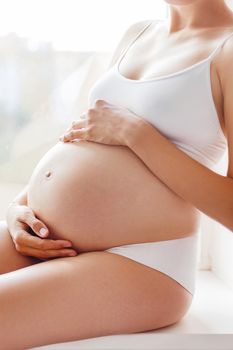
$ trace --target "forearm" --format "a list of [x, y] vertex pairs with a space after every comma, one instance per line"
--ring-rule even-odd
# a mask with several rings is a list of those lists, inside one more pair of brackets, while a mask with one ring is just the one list
[[126, 138], [126, 144], [147, 166], [155, 175], [173, 191], [183, 199], [191, 203], [202, 212], [214, 219], [233, 231], [233, 178], [223, 176], [214, 172], [198, 162], [179, 149], [150, 124], [143, 121], [136, 121], [132, 127], [130, 132]]

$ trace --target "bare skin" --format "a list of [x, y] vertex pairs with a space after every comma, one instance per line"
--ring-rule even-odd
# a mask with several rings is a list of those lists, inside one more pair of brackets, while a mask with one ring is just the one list
[[[111, 246], [129, 243], [170, 239], [192, 234], [196, 228], [197, 220], [196, 209], [183, 201], [158, 180], [149, 173], [131, 153], [122, 149], [122, 159], [115, 150], [97, 145], [104, 164], [113, 159], [117, 162], [110, 165], [129, 164], [124, 173], [124, 181], [136, 171], [140, 172], [142, 188], [147, 184], [144, 195], [154, 191], [149, 199], [151, 205], [167, 200], [167, 210], [164, 220], [162, 215], [163, 211], [158, 207], [154, 210], [155, 220], [151, 221], [152, 211], [149, 217], [150, 225], [146, 231], [136, 230], [133, 237], [133, 223], [117, 241], [112, 230], [117, 222], [108, 223], [107, 229], [98, 241], [98, 232], [94, 235], [91, 230], [85, 235], [79, 235], [78, 240], [83, 253], [75, 257], [66, 257], [35, 264], [35, 260], [27, 256], [22, 257], [17, 253], [10, 239], [6, 224], [2, 221], [0, 229], [0, 266], [6, 267], [0, 278], [0, 303], [1, 307], [0, 320], [1, 329], [0, 342], [7, 349], [16, 348], [21, 349], [51, 343], [74, 340], [111, 334], [138, 332], [162, 327], [176, 322], [182, 318], [189, 308], [192, 298], [191, 294], [175, 281], [160, 272], [118, 255], [111, 254], [101, 250]], [[233, 29], [233, 17], [231, 11], [226, 9], [218, 0], [205, 1], [205, 12], [200, 6], [200, 0], [189, 1], [189, 5], [183, 6], [186, 1], [174, 0], [170, 4], [171, 18], [168, 40], [166, 42], [166, 25], [160, 27], [157, 33], [152, 28], [130, 49], [122, 62], [121, 73], [135, 79], [165, 75], [187, 67], [204, 58], [211, 52], [222, 37], [221, 30], [226, 27], [225, 35]], [[44, 181], [40, 190], [45, 191], [46, 185], [50, 196], [58, 200], [56, 187], [64, 186], [60, 205], [64, 199], [68, 200], [67, 213], [62, 214], [72, 215], [73, 205], [79, 204], [79, 209], [85, 208], [89, 210], [100, 204], [102, 192], [90, 194], [82, 192], [82, 187], [76, 189], [82, 200], [77, 204], [74, 182], [64, 182], [64, 174], [60, 173], [60, 177], [45, 178], [44, 172], [37, 174], [31, 184], [28, 205], [34, 206], [35, 211], [53, 232], [54, 236], [73, 241], [76, 227], [72, 222], [65, 222], [64, 216], [58, 215], [46, 198], [40, 197], [46, 192], [39, 192], [35, 186], [36, 181]], [[80, 157], [78, 162], [84, 167], [79, 170], [72, 168], [67, 176], [68, 180], [76, 181], [72, 174], [78, 176], [82, 186], [87, 182], [86, 188], [92, 184], [93, 178], [85, 179], [88, 167], [94, 162], [91, 153], [95, 145], [76, 152], [75, 144], [70, 147], [66, 144], [67, 154], [73, 154], [73, 158], [68, 165], [68, 159], [65, 166], [74, 166], [76, 157]], [[212, 61], [211, 77], [213, 96], [222, 126], [224, 127], [224, 116], [222, 110], [222, 97], [217, 70], [221, 62], [221, 55]], [[195, 32], [200, 36], [199, 44], [186, 53], [182, 61], [177, 62], [169, 50], [184, 43], [193, 32], [192, 23], [196, 26]], [[152, 39], [156, 42], [154, 57], [169, 57], [169, 61], [153, 60], [153, 66], [149, 61]], [[132, 215], [135, 209], [144, 209], [143, 194], [130, 212], [130, 205], [127, 215]], [[188, 218], [178, 226], [180, 220], [174, 221], [186, 209]], [[59, 174], [59, 159], [55, 157], [52, 170]], [[80, 158], [90, 152], [89, 164], [85, 165]], [[111, 173], [104, 173], [104, 180], [111, 187]], [[144, 211], [139, 221], [147, 225], [148, 217]], [[139, 24], [135, 24], [134, 29], [130, 29], [133, 38], [138, 32]], [[133, 187], [142, 190], [137, 176]], [[222, 27], [203, 30], [203, 23], [209, 23], [209, 27]], [[94, 216], [85, 217], [81, 223], [85, 225]], [[116, 194], [113, 203], [118, 203], [123, 197]], [[124, 47], [129, 38], [128, 34], [119, 46]], [[141, 57], [141, 66], [139, 57], [143, 53], [148, 52], [148, 57]], [[177, 35], [179, 27], [183, 27], [182, 36]], [[204, 39], [203, 52], [198, 46]], [[219, 10], [221, 23], [217, 23]], [[100, 175], [99, 169], [96, 162], [96, 172]], [[218, 11], [212, 4], [219, 4]], [[80, 217], [76, 226], [80, 229]], [[103, 178], [99, 177], [99, 184], [101, 185]], [[47, 218], [45, 209], [51, 214]], [[171, 71], [164, 71], [167, 65]], [[72, 226], [66, 232], [67, 224]], [[130, 204], [124, 201], [125, 208]], [[115, 205], [115, 214], [117, 219], [117, 209]], [[148, 59], [148, 65], [142, 65]], [[84, 210], [79, 215], [86, 215]], [[176, 213], [170, 217], [172, 210]], [[117, 183], [123, 187], [125, 183]], [[141, 23], [142, 29], [146, 23]], [[130, 186], [128, 191], [133, 190]]]
[[[195, 208], [178, 197], [150, 172], [131, 150], [122, 146], [115, 147], [89, 142], [81, 142], [76, 144], [68, 143], [59, 143], [47, 152], [33, 173], [29, 183], [28, 196], [28, 204], [33, 210], [37, 217], [45, 223], [49, 229], [51, 238], [71, 240], [74, 247], [80, 252], [102, 250], [115, 246], [127, 244], [162, 240], [182, 237], [193, 234], [197, 230], [198, 216]], [[47, 178], [46, 173], [49, 169], [51, 176]]]

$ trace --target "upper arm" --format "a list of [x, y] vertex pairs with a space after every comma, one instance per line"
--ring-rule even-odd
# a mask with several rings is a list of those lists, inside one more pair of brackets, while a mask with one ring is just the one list
[[114, 65], [117, 60], [123, 52], [124, 50], [134, 37], [147, 25], [152, 21], [150, 20], [144, 20], [133, 23], [129, 26], [124, 33], [113, 52], [108, 69], [113, 65]]
[[228, 147], [228, 158], [229, 162], [228, 165], [227, 176], [233, 178], [233, 38], [231, 37], [227, 41], [223, 47], [221, 54], [220, 73], [220, 78], [222, 87], [223, 97], [223, 103], [224, 115], [226, 130], [227, 139]]

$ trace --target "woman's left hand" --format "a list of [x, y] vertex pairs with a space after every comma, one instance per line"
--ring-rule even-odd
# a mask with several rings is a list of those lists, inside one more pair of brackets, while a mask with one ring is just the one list
[[125, 108], [108, 103], [107, 101], [98, 99], [95, 103], [94, 107], [87, 110], [87, 112], [80, 116], [80, 120], [73, 121], [71, 126], [66, 131], [64, 135], [59, 138], [62, 141], [67, 142], [71, 142], [76, 139], [91, 141], [104, 144], [113, 145], [127, 145], [127, 138], [134, 128], [136, 122], [142, 119], [132, 112]]

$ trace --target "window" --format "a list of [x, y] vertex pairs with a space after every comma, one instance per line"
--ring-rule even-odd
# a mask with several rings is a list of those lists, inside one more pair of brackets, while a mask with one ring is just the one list
[[[133, 22], [147, 18], [162, 18], [166, 16], [166, 7], [163, 1], [146, 0], [144, 1], [126, 0], [111, 1], [107, 0], [16, 0], [9, 0], [0, 2], [0, 180], [6, 182], [25, 183], [36, 161], [45, 149], [60, 133], [68, 122], [81, 112], [84, 107], [81, 101], [85, 99], [84, 93], [105, 68], [110, 56], [127, 27]], [[21, 163], [25, 161], [25, 155], [29, 156], [31, 150], [31, 167], [23, 163], [19, 171], [15, 171]], [[48, 129], [53, 130], [54, 134], [49, 134]]]
[[167, 13], [167, 6], [163, 0], [120, 0], [116, 1], [102, 0], [29, 0], [5, 0], [0, 7], [0, 35], [6, 35], [10, 32], [14, 32], [20, 37], [29, 38], [28, 46], [30, 50], [35, 50], [38, 46], [38, 40], [49, 41], [55, 50], [68, 51], [113, 51], [117, 42], [129, 24], [142, 19], [164, 18]]

